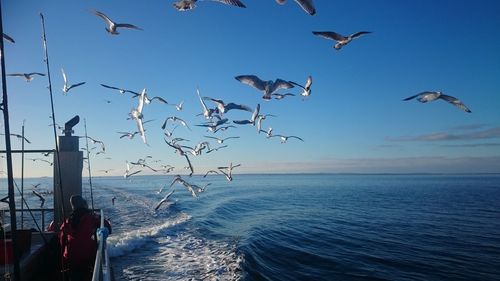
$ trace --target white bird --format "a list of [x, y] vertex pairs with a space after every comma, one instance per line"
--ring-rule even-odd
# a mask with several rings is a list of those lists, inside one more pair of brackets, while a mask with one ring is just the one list
[[297, 139], [301, 141], [305, 141], [301, 138], [296, 136], [291, 136], [277, 135], [273, 135], [269, 137], [280, 137], [281, 141], [281, 143], [286, 143], [289, 138], [293, 138]]
[[[31, 144], [31, 142], [25, 137], [24, 137], [21, 135], [13, 133], [10, 133], [10, 136], [13, 136], [21, 140], [21, 141], [23, 140], [29, 144]], [[0, 133], [0, 135], [4, 135], [6, 134]]]
[[273, 130], [273, 128], [269, 127], [267, 131], [263, 130], [260, 130], [260, 132], [266, 133], [266, 138], [269, 138], [273, 136], [272, 132]]
[[284, 99], [287, 96], [295, 96], [295, 94], [289, 93], [282, 94], [278, 93], [273, 93], [272, 95], [276, 100], [280, 100]]
[[313, 31], [312, 33], [315, 35], [328, 39], [333, 40], [338, 42], [334, 45], [335, 50], [340, 50], [342, 47], [350, 42], [354, 39], [366, 34], [372, 33], [373, 32], [363, 31], [354, 33], [348, 36], [344, 36], [334, 32], [324, 31]]
[[118, 35], [119, 33], [116, 28], [127, 28], [131, 29], [142, 30], [142, 29], [134, 25], [126, 23], [116, 23], [111, 20], [111, 19], [101, 12], [97, 11], [94, 11], [94, 14], [101, 18], [105, 21], [107, 25], [105, 29], [109, 33], [113, 35]]
[[136, 131], [132, 133], [130, 132], [116, 132], [120, 134], [121, 134], [120, 139], [126, 137], [130, 138], [128, 139], [133, 139], [135, 135], [139, 133], [140, 132]]
[[262, 121], [266, 119], [268, 117], [276, 117], [275, 115], [269, 114], [265, 114], [263, 115], [258, 115], [257, 118], [256, 122], [257, 132], [260, 133], [262, 126]]
[[218, 151], [218, 150], [229, 146], [225, 145], [222, 145], [224, 146], [220, 146], [215, 148], [209, 149], [205, 152], [206, 154], [210, 153], [214, 151]]
[[7, 40], [9, 42], [14, 44], [15, 42], [13, 38], [4, 33], [3, 34], [3, 39]]
[[290, 83], [299, 87], [302, 88], [302, 92], [300, 94], [301, 96], [306, 97], [307, 97], [311, 95], [312, 77], [313, 76], [308, 76], [306, 83], [304, 86], [301, 85], [292, 81], [289, 81]]
[[229, 139], [237, 139], [241, 137], [237, 136], [233, 137], [220, 138], [209, 136], [204, 136], [207, 138], [215, 139], [217, 143], [221, 144], [225, 141]]
[[[180, 0], [176, 2], [172, 5], [179, 11], [185, 11], [193, 9], [197, 7], [195, 3], [199, 0]], [[231, 5], [243, 8], [247, 8], [246, 7], [241, 1], [237, 0], [211, 0], [214, 1], [219, 2], [224, 4]]]
[[[311, 15], [315, 15], [316, 11], [312, 0], [295, 0], [296, 3], [306, 12]], [[277, 3], [283, 5], [286, 1], [287, 0], [276, 0]]]
[[210, 184], [211, 186], [211, 183], [207, 183], [202, 187], [198, 187], [197, 192], [200, 193], [204, 192], [207, 186], [208, 187]]
[[216, 104], [218, 113], [222, 114], [226, 113], [231, 110], [242, 110], [252, 112], [252, 109], [249, 107], [244, 105], [232, 103], [232, 102], [226, 104], [223, 100], [211, 98], [212, 97], [204, 97], [204, 99], [209, 100], [210, 100]]
[[175, 107], [177, 111], [182, 111], [183, 107], [183, 105], [184, 101], [182, 101], [178, 104], [170, 104]]
[[176, 183], [178, 182], [182, 184], [191, 194], [192, 196], [196, 198], [198, 197], [196, 192], [194, 188], [194, 187], [198, 187], [196, 186], [191, 184], [185, 181], [180, 175], [176, 175], [173, 180], [170, 186], [172, 186]]
[[263, 81], [258, 77], [254, 75], [241, 75], [234, 78], [243, 83], [253, 87], [260, 91], [264, 92], [263, 99], [267, 100], [271, 99], [273, 93], [281, 89], [289, 89], [294, 87], [294, 85], [284, 80], [278, 78], [274, 81], [268, 80], [270, 81]]
[[126, 171], [124, 175], [124, 178], [128, 178], [133, 175], [140, 173], [143, 170], [133, 171], [135, 172], [130, 172], [131, 168], [130, 170], [130, 166], [127, 160], [126, 165]]
[[464, 105], [461, 101], [454, 97], [447, 95], [443, 94], [442, 92], [436, 91], [426, 91], [404, 99], [404, 101], [407, 101], [416, 98], [419, 102], [424, 103], [430, 102], [439, 99], [445, 100], [446, 101], [466, 112], [471, 113], [471, 110]]
[[140, 96], [140, 93], [137, 93], [137, 92], [125, 89], [112, 86], [110, 86], [103, 84], [99, 84], [103, 87], [111, 89], [117, 90], [121, 93], [119, 94], [131, 93], [133, 96], [134, 97]]
[[205, 177], [211, 173], [217, 174], [218, 176], [219, 172], [214, 170], [210, 170], [208, 171], [207, 171], [203, 177], [203, 178], [207, 178]]
[[145, 102], [146, 96], [146, 89], [143, 89], [139, 98], [139, 103], [137, 108], [132, 110], [130, 114], [131, 117], [135, 120], [137, 124], [138, 130], [144, 143], [147, 144], [144, 127], [143, 126], [143, 115], [142, 113]]
[[[232, 170], [237, 167], [241, 166], [241, 164], [238, 164], [233, 166], [232, 161], [228, 167], [218, 167], [218, 170], [225, 176], [228, 181], [232, 181], [233, 180], [232, 175]], [[227, 172], [224, 172], [224, 170], [227, 170]]]
[[216, 111], [213, 109], [209, 109], [206, 105], [203, 99], [200, 94], [198, 87], [197, 89], [197, 94], [203, 109], [202, 116], [203, 114], [204, 118], [208, 120], [212, 118], [212, 114]]
[[191, 130], [187, 124], [184, 120], [180, 118], [175, 116], [170, 116], [172, 117], [167, 117], [165, 121], [164, 122], [161, 127], [163, 130], [165, 129], [168, 122], [170, 119], [173, 122], [177, 122], [179, 123], [190, 130]]
[[32, 190], [33, 194], [37, 196], [40, 199], [41, 203], [40, 208], [43, 208], [44, 202], [45, 204], [45, 199], [38, 191], [34, 190]]
[[162, 204], [167, 201], [168, 201], [169, 197], [173, 194], [175, 190], [173, 188], [172, 191], [171, 191], [158, 203], [154, 209], [156, 212]]
[[[150, 104], [152, 101], [157, 100], [158, 100], [158, 102], [166, 104], [169, 104], [165, 99], [159, 96], [155, 96], [151, 98], [150, 98], [146, 95], [145, 103], [148, 104]], [[135, 97], [134, 95], [133, 99]]]
[[64, 71], [65, 70], [61, 68], [62, 76], [63, 76], [64, 84], [62, 90], [66, 95], [72, 88], [74, 88], [80, 86], [86, 83], [87, 82], [82, 82], [78, 83], [68, 86], [68, 82], [67, 77]]
[[19, 73], [7, 74], [7, 76], [22, 77], [27, 81], [25, 82], [29, 82], [34, 79], [34, 75], [45, 76], [45, 74], [37, 72], [32, 72], [30, 73]]

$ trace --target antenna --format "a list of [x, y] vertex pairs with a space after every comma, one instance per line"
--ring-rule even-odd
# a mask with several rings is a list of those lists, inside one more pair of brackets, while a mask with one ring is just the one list
[[91, 200], [92, 210], [94, 211], [93, 192], [92, 180], [91, 171], [90, 157], [90, 153], [88, 145], [88, 139], [86, 123], [86, 119], [84, 117], [84, 122], [85, 136], [86, 142], [87, 160], [88, 166], [89, 182], [90, 188]]

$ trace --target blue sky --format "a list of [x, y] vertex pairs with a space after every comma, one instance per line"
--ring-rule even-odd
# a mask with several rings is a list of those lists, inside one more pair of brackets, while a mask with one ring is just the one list
[[[185, 161], [164, 143], [161, 125], [167, 116], [177, 116], [189, 122], [194, 131], [178, 128], [174, 135], [189, 139], [192, 146], [209, 134], [196, 125], [205, 121], [196, 115], [202, 111], [195, 92], [198, 85], [202, 95], [247, 105], [253, 108], [260, 102], [262, 112], [276, 115], [265, 120], [264, 128], [271, 126], [276, 134], [302, 136], [304, 143], [293, 139], [282, 145], [278, 138], [267, 139], [249, 125], [224, 132], [221, 137], [240, 135], [240, 139], [227, 141], [228, 147], [212, 154], [191, 157], [197, 174], [231, 162], [243, 164], [234, 172], [374, 172], [378, 173], [433, 172], [500, 172], [500, 17], [500, 1], [346, 1], [314, 0], [318, 14], [310, 16], [292, 1], [282, 6], [271, 0], [245, 0], [246, 10], [209, 1], [201, 1], [195, 10], [180, 13], [172, 7], [172, 1], [3, 1], [4, 32], [16, 40], [15, 44], [4, 44], [7, 73], [46, 72], [41, 41], [40, 11], [45, 15], [57, 123], [61, 124], [78, 114], [83, 121], [75, 128], [76, 135], [84, 135], [83, 118], [87, 123], [88, 135], [106, 143], [106, 153], [90, 158], [94, 175], [103, 175], [102, 169], [114, 169], [108, 174], [123, 175], [126, 161], [134, 161], [147, 155], [176, 167], [175, 173], [185, 173]], [[11, 132], [19, 134], [24, 119], [26, 137], [33, 142], [26, 149], [54, 149], [46, 77], [36, 77], [30, 84], [17, 77], [8, 77]], [[134, 131], [137, 125], [126, 117], [138, 100], [101, 87], [101, 83], [139, 91], [146, 88], [150, 96], [161, 96], [171, 103], [185, 102], [183, 111], [161, 104], [150, 104], [143, 111], [146, 120], [155, 119], [146, 126], [149, 147], [138, 138], [121, 140], [116, 131]], [[280, 100], [264, 101], [258, 91], [237, 81], [234, 76], [253, 73], [264, 80], [284, 79], [303, 84], [309, 74], [313, 77], [312, 95], [304, 101], [297, 96]], [[426, 104], [401, 99], [426, 90], [442, 91], [463, 101], [473, 112], [468, 114], [441, 100]], [[313, 35], [311, 31], [334, 31], [345, 35], [363, 30], [374, 32], [352, 42], [339, 51], [332, 48], [334, 42]], [[93, 10], [101, 11], [114, 20], [140, 26], [144, 31], [122, 30], [120, 35], [112, 36], [104, 30], [104, 21], [92, 14]], [[51, 175], [53, 169], [46, 163], [27, 161], [27, 176]], [[86, 81], [85, 85], [71, 90], [67, 96], [62, 95], [61, 67], [65, 69], [70, 83]], [[231, 120], [250, 118], [246, 112], [230, 112], [225, 116]], [[20, 142], [13, 138], [13, 148], [20, 149]], [[16, 155], [15, 174], [19, 174], [19, 160]], [[298, 94], [298, 88], [288, 90]]]

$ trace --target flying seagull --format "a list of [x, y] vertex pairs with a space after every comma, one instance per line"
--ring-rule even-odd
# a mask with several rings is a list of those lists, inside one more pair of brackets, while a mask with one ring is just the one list
[[311, 92], [312, 80], [312, 76], [308, 76], [306, 83], [304, 86], [301, 85], [292, 81], [289, 81], [290, 83], [299, 87], [302, 88], [302, 92], [300, 94], [301, 96], [306, 97], [310, 96]]
[[68, 86], [68, 84], [67, 77], [64, 71], [65, 70], [61, 68], [62, 76], [63, 76], [64, 84], [62, 90], [66, 95], [71, 89], [82, 85], [86, 83], [87, 82], [82, 82]]
[[101, 12], [97, 11], [94, 11], [94, 14], [99, 17], [103, 19], [106, 23], [107, 24], [106, 28], [105, 28], [107, 32], [113, 35], [118, 35], [119, 33], [116, 28], [126, 28], [133, 29], [142, 30], [142, 29], [134, 25], [126, 23], [116, 23], [111, 20], [111, 19]]
[[203, 115], [206, 120], [207, 118], [207, 120], [212, 118], [212, 114], [216, 111], [213, 109], [209, 109], [206, 105], [202, 97], [201, 97], [199, 89], [197, 87], [197, 94], [203, 109], [202, 115]]
[[140, 173], [143, 170], [133, 171], [135, 172], [130, 172], [130, 166], [128, 162], [126, 162], [126, 170], [124, 176], [124, 178], [128, 178], [133, 175]]
[[156, 212], [162, 204], [167, 201], [168, 201], [168, 198], [174, 193], [175, 189], [171, 189], [173, 190], [169, 192], [157, 205], [154, 209]]
[[229, 137], [224, 138], [220, 138], [209, 136], [204, 136], [207, 138], [215, 139], [217, 143], [221, 144], [225, 141], [229, 139], [236, 139], [240, 138], [239, 136]]
[[278, 93], [273, 93], [272, 95], [276, 100], [280, 100], [284, 99], [287, 96], [295, 96], [295, 94], [289, 93], [282, 94]]
[[[312, 0], [295, 0], [296, 3], [306, 12], [311, 15], [315, 15], [316, 11]], [[287, 0], [276, 0], [277, 3], [283, 5], [286, 1]]]
[[326, 31], [313, 31], [313, 34], [324, 38], [336, 41], [338, 42], [334, 45], [335, 50], [340, 50], [342, 47], [350, 42], [354, 39], [359, 37], [363, 35], [371, 33], [372, 32], [365, 31], [357, 32], [352, 34], [348, 36], [344, 36], [334, 32]]
[[293, 138], [297, 139], [301, 141], [305, 141], [301, 138], [296, 136], [288, 136], [280, 135], [276, 134], [278, 135], [272, 135], [268, 137], [280, 137], [281, 141], [281, 143], [286, 143], [289, 138]]
[[30, 82], [34, 77], [34, 75], [45, 76], [45, 74], [37, 72], [33, 72], [29, 73], [19, 73], [7, 74], [7, 76], [14, 76], [21, 77], [25, 78], [26, 82]]
[[253, 87], [260, 91], [264, 92], [263, 99], [267, 100], [271, 99], [273, 93], [281, 89], [289, 89], [294, 87], [294, 85], [284, 80], [280, 79], [265, 81], [262, 80], [258, 77], [254, 75], [241, 75], [234, 78], [243, 83]]
[[228, 112], [230, 110], [242, 110], [252, 112], [252, 109], [247, 106], [233, 103], [231, 102], [226, 104], [225, 102], [219, 99], [216, 99], [208, 97], [204, 97], [204, 99], [209, 100], [210, 100], [216, 104], [218, 113], [219, 113], [223, 114]]
[[143, 126], [143, 116], [142, 111], [145, 103], [146, 95], [146, 89], [143, 89], [139, 98], [139, 103], [137, 108], [132, 110], [130, 114], [131, 117], [135, 120], [137, 124], [138, 130], [144, 143], [147, 144], [144, 127]]
[[43, 206], [45, 202], [46, 199], [37, 191], [36, 190], [32, 190], [33, 194], [37, 196], [40, 199], [41, 203], [40, 208], [43, 208]]
[[132, 133], [130, 132], [116, 132], [120, 134], [121, 134], [120, 139], [126, 137], [130, 138], [128, 139], [133, 139], [134, 136], [140, 132], [136, 131]]
[[[31, 143], [27, 138], [22, 136], [22, 135], [11, 133], [10, 136], [14, 136], [21, 140], [25, 139], [23, 140], [25, 141], [29, 144], [31, 144]], [[0, 134], [1, 135], [6, 135], [4, 134]]]
[[[179, 11], [185, 11], [190, 10], [196, 8], [196, 2], [198, 2], [198, 0], [180, 0], [176, 2], [172, 5]], [[211, 0], [214, 1], [219, 2], [224, 4], [231, 5], [243, 8], [247, 8], [246, 7], [241, 1], [237, 0]]]
[[[232, 161], [228, 167], [218, 167], [218, 170], [225, 176], [228, 181], [232, 181], [233, 180], [232, 175], [232, 170], [237, 167], [241, 166], [241, 164], [238, 164], [233, 166]], [[226, 170], [227, 170], [227, 172], [223, 171]]]
[[115, 90], [117, 90], [121, 93], [119, 94], [130, 93], [134, 96], [133, 97], [141, 96], [140, 95], [140, 93], [133, 91], [125, 89], [112, 86], [110, 86], [103, 84], [99, 84], [103, 87]]
[[404, 99], [403, 101], [407, 101], [416, 98], [419, 102], [424, 103], [430, 102], [438, 99], [442, 99], [448, 102], [466, 112], [471, 113], [471, 110], [464, 105], [461, 101], [454, 97], [447, 95], [443, 94], [442, 92], [436, 91], [426, 91]]
[[9, 42], [14, 44], [15, 42], [13, 38], [4, 33], [3, 34], [3, 39], [7, 40]]

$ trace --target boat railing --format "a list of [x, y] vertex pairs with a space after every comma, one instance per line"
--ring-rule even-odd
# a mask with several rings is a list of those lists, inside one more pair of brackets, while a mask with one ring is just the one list
[[108, 233], [105, 227], [104, 222], [104, 214], [103, 210], [100, 210], [100, 218], [101, 216], [100, 229], [97, 230], [98, 248], [95, 261], [92, 281], [111, 281], [111, 267], [109, 262], [109, 258], [107, 249], [107, 245], [106, 241]]
[[[53, 221], [53, 217], [54, 209], [52, 208], [33, 208], [31, 209], [17, 209], [15, 213], [23, 213], [25, 218], [27, 213], [28, 215], [32, 214], [33, 218], [26, 219], [17, 222], [19, 229], [25, 229], [26, 227], [31, 228], [36, 228], [36, 226], [40, 226], [42, 228], [39, 230], [43, 231], [47, 229], [48, 225], [46, 225], [46, 222]], [[3, 221], [8, 221], [4, 218], [10, 216], [9, 210], [0, 210], [0, 217], [3, 217]]]

